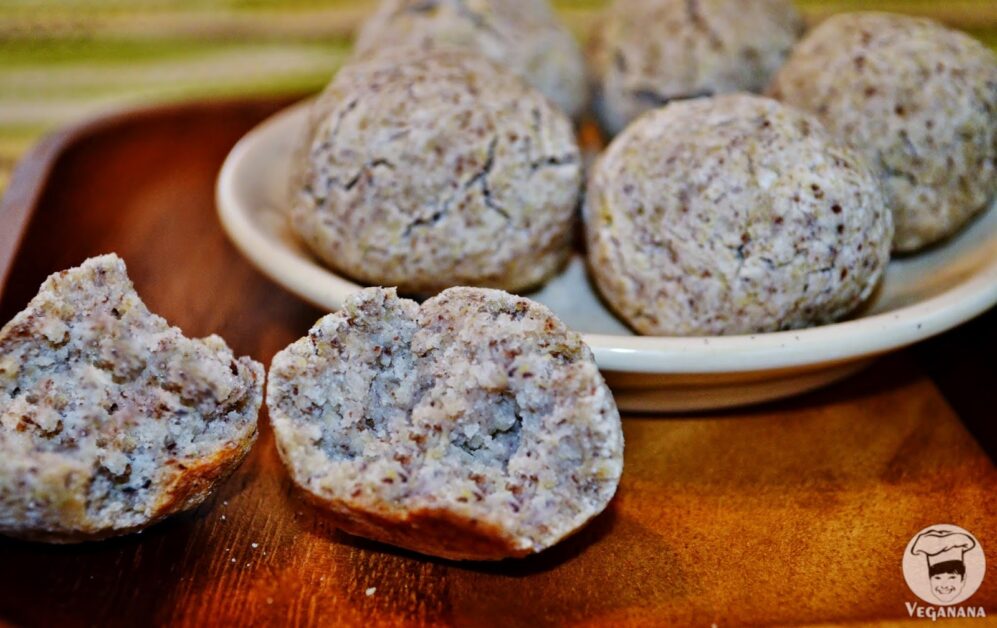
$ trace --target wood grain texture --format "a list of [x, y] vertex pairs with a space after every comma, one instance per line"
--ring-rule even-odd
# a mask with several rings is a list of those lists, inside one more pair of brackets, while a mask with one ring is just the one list
[[[540, 556], [497, 564], [461, 564], [432, 560], [343, 536], [295, 494], [275, 451], [264, 411], [259, 443], [234, 476], [204, 506], [137, 535], [70, 548], [0, 540], [0, 620], [19, 625], [379, 625], [452, 623], [465, 625], [644, 624], [788, 624], [906, 619], [905, 601], [913, 601], [899, 566], [906, 542], [923, 526], [952, 522], [973, 531], [997, 565], [997, 470], [994, 465], [995, 311], [976, 322], [919, 348], [881, 361], [863, 374], [819, 393], [762, 408], [694, 416], [625, 418], [626, 464], [621, 490], [609, 509], [579, 534]], [[171, 107], [118, 117], [82, 128], [29, 157], [0, 213], [4, 234], [21, 211], [33, 215], [0, 298], [0, 320], [6, 321], [26, 304], [46, 275], [99, 253], [116, 251], [125, 259], [138, 290], [149, 306], [191, 335], [222, 334], [236, 351], [268, 363], [275, 352], [302, 335], [321, 314], [271, 284], [240, 258], [216, 224], [213, 183], [224, 154], [243, 133], [282, 102], [250, 102]], [[993, 567], [972, 602], [997, 616], [997, 571]]]

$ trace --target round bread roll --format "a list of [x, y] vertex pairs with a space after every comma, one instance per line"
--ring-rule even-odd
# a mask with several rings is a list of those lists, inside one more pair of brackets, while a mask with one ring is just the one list
[[997, 192], [997, 56], [979, 41], [927, 19], [880, 13], [858, 13], [833, 16], [814, 29], [803, 41], [774, 80], [769, 93], [780, 100], [815, 113], [825, 125], [864, 155], [883, 182], [896, 227], [893, 249], [902, 253], [916, 250], [951, 235], [991, 202]]
[[586, 108], [588, 96], [584, 56], [575, 38], [559, 21], [546, 0], [382, 0], [378, 10], [362, 27], [355, 43], [355, 55], [362, 57], [380, 53], [387, 48], [410, 47], [426, 50], [445, 48], [460, 48], [473, 51], [503, 65], [535, 87], [570, 116], [577, 116]]
[[790, 0], [615, 0], [596, 31], [591, 46], [592, 65], [597, 87], [596, 109], [603, 127], [612, 134], [617, 133], [640, 114], [676, 100], [740, 91], [761, 92], [783, 62], [803, 31], [803, 21]]
[[295, 181], [296, 193], [291, 213], [293, 228], [317, 255], [335, 269], [368, 284], [397, 286], [406, 293], [432, 293], [456, 285], [474, 285], [519, 291], [539, 285], [556, 273], [569, 254], [581, 189], [581, 158], [570, 121], [538, 92], [481, 56], [445, 51], [399, 56], [384, 55], [343, 68], [317, 103]]
[[124, 263], [113, 254], [87, 260], [82, 266], [50, 276], [27, 307], [0, 331], [0, 534], [60, 544], [98, 539], [142, 529], [169, 515], [198, 506], [241, 461], [255, 440], [257, 415], [262, 401], [263, 366], [247, 358], [236, 358], [219, 336], [191, 341], [145, 307], [128, 279]]
[[588, 348], [544, 306], [499, 291], [475, 288], [453, 288], [420, 305], [397, 297], [395, 291], [371, 287], [349, 298], [341, 311], [321, 319], [308, 334], [273, 358], [266, 398], [278, 448], [294, 482], [346, 532], [448, 559], [491, 560], [539, 552], [574, 532], [605, 508], [617, 488], [622, 469], [623, 438], [618, 410]]
[[623, 319], [640, 333], [662, 335], [720, 335], [784, 330], [835, 321], [855, 309], [872, 293], [888, 262], [893, 225], [877, 180], [862, 158], [832, 137], [815, 118], [766, 98], [744, 95], [727, 96], [678, 102], [643, 116], [615, 139], [595, 167], [589, 186], [585, 215], [591, 270], [602, 294]]

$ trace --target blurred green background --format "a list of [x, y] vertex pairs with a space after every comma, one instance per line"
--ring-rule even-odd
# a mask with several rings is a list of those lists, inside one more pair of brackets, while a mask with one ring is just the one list
[[[345, 58], [354, 26], [377, 4], [369, 0], [0, 0], [0, 191], [4, 187], [18, 158], [42, 135], [53, 128], [101, 112], [135, 104], [195, 97], [268, 94], [319, 89]], [[834, 12], [866, 7], [931, 16], [960, 28], [997, 47], [997, 0], [798, 0], [810, 21]], [[604, 0], [562, 0], [554, 2], [578, 36], [585, 38]]]

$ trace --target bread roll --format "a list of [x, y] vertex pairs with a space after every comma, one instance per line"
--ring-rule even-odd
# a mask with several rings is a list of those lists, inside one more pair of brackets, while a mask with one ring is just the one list
[[814, 117], [763, 97], [740, 94], [677, 102], [643, 116], [614, 140], [593, 170], [584, 212], [591, 270], [601, 293], [620, 316], [641, 334], [682, 336], [746, 334], [799, 328], [836, 321], [853, 311], [871, 295], [888, 264], [893, 225], [876, 177], [862, 158], [826, 131]]
[[279, 451], [295, 483], [345, 531], [423, 553], [453, 559], [490, 560], [529, 554], [550, 547], [602, 511], [614, 494], [622, 471], [623, 439], [618, 411], [586, 345], [543, 306], [499, 291], [469, 288], [450, 289], [421, 305], [398, 298], [393, 290], [372, 288], [350, 297], [341, 311], [322, 318], [307, 335], [277, 355], [270, 369], [267, 401]]
[[769, 88], [774, 97], [815, 114], [827, 127], [865, 157], [881, 179], [897, 226], [893, 246], [897, 252], [912, 252], [950, 236], [991, 203], [997, 194], [997, 54], [972, 37], [925, 18], [871, 12], [834, 15], [806, 35]]
[[790, 0], [615, 0], [598, 26], [590, 47], [593, 70], [597, 84], [596, 109], [603, 126], [609, 133], [616, 134], [642, 113], [662, 106], [672, 101], [742, 91], [761, 92], [784, 61], [803, 30], [803, 21]]
[[397, 286], [403, 293], [432, 294], [451, 286], [470, 285], [520, 291], [538, 286], [557, 272], [569, 255], [581, 191], [581, 158], [570, 121], [540, 94], [511, 73], [472, 52], [395, 52], [344, 67], [314, 107], [312, 124], [298, 162], [291, 216], [293, 228], [315, 254], [336, 270], [365, 284]]
[[362, 27], [355, 43], [355, 57], [371, 56], [396, 47], [408, 47], [423, 50], [458, 48], [480, 54], [504, 66], [540, 91], [569, 116], [577, 116], [586, 108], [588, 99], [584, 55], [572, 34], [558, 19], [546, 0], [382, 0], [377, 11]]
[[50, 276], [30, 304], [0, 331], [0, 534], [61, 544], [96, 539], [142, 529], [174, 513], [194, 508], [206, 499], [216, 485], [238, 465], [255, 441], [257, 414], [262, 401], [263, 367], [246, 357], [237, 359], [219, 336], [191, 341], [146, 308], [135, 292], [122, 261], [112, 254], [87, 260], [82, 266]]

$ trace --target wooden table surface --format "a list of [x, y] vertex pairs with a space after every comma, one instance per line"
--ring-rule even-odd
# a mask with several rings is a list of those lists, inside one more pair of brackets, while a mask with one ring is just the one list
[[[276, 453], [264, 410], [259, 443], [233, 477], [202, 508], [127, 538], [61, 548], [0, 539], [0, 621], [20, 625], [287, 625], [460, 623], [464, 625], [641, 624], [788, 624], [908, 619], [905, 603], [916, 600], [905, 585], [899, 564], [908, 539], [927, 525], [952, 522], [973, 532], [997, 564], [997, 522], [995, 310], [971, 324], [911, 350], [883, 359], [856, 377], [814, 394], [757, 408], [689, 416], [626, 416], [625, 477], [610, 508], [576, 536], [547, 552], [524, 560], [494, 564], [462, 564], [430, 559], [344, 536], [297, 497]], [[237, 138], [281, 103], [254, 102], [180, 106], [113, 118], [59, 135], [37, 148], [16, 174], [0, 211], [0, 322], [23, 308], [47, 274], [109, 250], [121, 254], [146, 304], [191, 335], [222, 334], [237, 352], [268, 363], [275, 352], [302, 335], [321, 314], [261, 277], [227, 242], [214, 216], [213, 185], [221, 161]], [[997, 617], [997, 572], [993, 569], [971, 601]], [[19, 248], [15, 248], [20, 216], [33, 215]]]

